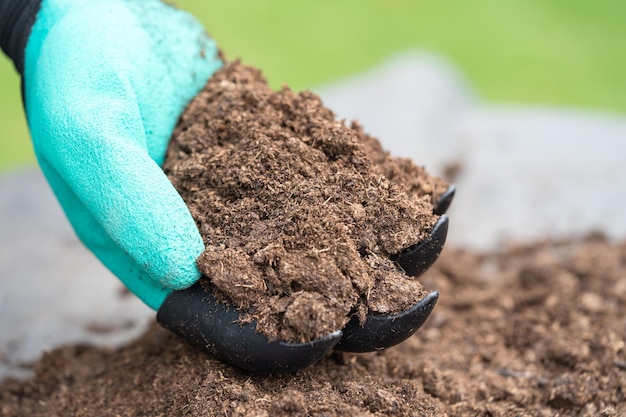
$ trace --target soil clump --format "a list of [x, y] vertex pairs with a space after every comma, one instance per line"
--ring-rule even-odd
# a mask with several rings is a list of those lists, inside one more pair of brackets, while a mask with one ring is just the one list
[[167, 155], [164, 170], [189, 207], [207, 247], [198, 260], [204, 288], [240, 310], [242, 323], [257, 320], [257, 330], [273, 340], [304, 342], [319, 338], [344, 327], [353, 314], [363, 322], [368, 314], [390, 315], [411, 307], [426, 295], [421, 283], [406, 275], [389, 257], [420, 242], [427, 236], [437, 219], [433, 212], [433, 202], [447, 189], [447, 182], [431, 176], [407, 159], [394, 158], [382, 150], [377, 139], [365, 134], [358, 122], [348, 126], [325, 107], [317, 96], [309, 92], [295, 93], [286, 87], [276, 92], [270, 88], [258, 69], [233, 62], [218, 71], [191, 103], [176, 128]]
[[307, 415], [312, 416], [514, 416], [626, 416], [626, 242], [611, 243], [596, 235], [579, 241], [544, 242], [495, 253], [482, 253], [445, 249], [439, 261], [421, 278], [426, 287], [442, 290], [435, 312], [418, 333], [399, 346], [380, 352], [364, 354], [332, 353], [318, 363], [293, 375], [257, 376], [237, 370], [155, 325], [140, 339], [125, 348], [113, 351], [83, 346], [67, 346], [46, 354], [34, 367], [37, 377], [29, 382], [6, 382], [0, 389], [0, 416], [102, 415], [259, 416]]

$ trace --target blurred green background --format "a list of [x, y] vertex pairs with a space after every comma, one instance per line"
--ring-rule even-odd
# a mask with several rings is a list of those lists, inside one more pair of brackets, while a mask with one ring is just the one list
[[[313, 86], [366, 69], [397, 51], [409, 49], [425, 49], [439, 53], [456, 63], [485, 99], [496, 102], [534, 103], [573, 106], [626, 113], [626, 1], [622, 0], [353, 0], [330, 1], [256, 0], [202, 1], [180, 0], [172, 2], [198, 16], [231, 60], [240, 56], [245, 62], [262, 68], [274, 88], [286, 83], [296, 90]], [[20, 100], [19, 80], [10, 62], [2, 54], [0, 61], [0, 170], [35, 164]]]

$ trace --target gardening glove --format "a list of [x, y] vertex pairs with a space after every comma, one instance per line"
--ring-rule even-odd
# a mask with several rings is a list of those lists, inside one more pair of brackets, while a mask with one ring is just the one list
[[221, 65], [216, 45], [205, 33], [201, 24], [191, 16], [157, 0], [0, 0], [0, 44], [22, 75], [22, 90], [29, 127], [38, 162], [76, 232], [85, 245], [134, 293], [156, 311], [172, 291], [189, 287], [201, 277], [194, 263], [205, 247], [187, 207], [161, 169], [169, 139], [180, 115], [188, 103]]

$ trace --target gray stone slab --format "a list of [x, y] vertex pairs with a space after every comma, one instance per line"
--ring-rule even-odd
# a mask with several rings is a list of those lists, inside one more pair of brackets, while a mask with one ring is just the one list
[[86, 343], [112, 347], [120, 345], [141, 334], [154, 313], [134, 296], [124, 293], [122, 284], [89, 253], [77, 239], [45, 180], [39, 170], [7, 174], [0, 178], [0, 380], [8, 376], [23, 377], [31, 375], [31, 371], [25, 365], [38, 359], [43, 351], [68, 343]]

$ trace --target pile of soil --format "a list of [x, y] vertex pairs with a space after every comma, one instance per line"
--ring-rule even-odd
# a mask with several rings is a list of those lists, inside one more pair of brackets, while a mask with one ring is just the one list
[[365, 134], [358, 123], [348, 126], [325, 107], [317, 96], [310, 92], [295, 93], [286, 87], [277, 92], [270, 88], [258, 69], [233, 61], [214, 74], [183, 115], [170, 143], [164, 170], [190, 209], [207, 248], [197, 261], [204, 288], [242, 312], [242, 322], [257, 321], [257, 330], [273, 340], [304, 342], [319, 338], [344, 327], [352, 315], [357, 315], [362, 323], [368, 314], [391, 315], [411, 307], [426, 295], [421, 284], [404, 273], [389, 257], [427, 238], [438, 217], [433, 214], [433, 203], [449, 187], [446, 182], [431, 176], [407, 159], [393, 158], [382, 150], [377, 140]]
[[447, 249], [422, 280], [427, 287], [441, 289], [441, 298], [431, 318], [417, 334], [399, 346], [380, 352], [364, 354], [331, 353], [319, 363], [294, 375], [256, 376], [233, 368], [156, 326], [132, 345], [112, 352], [83, 346], [68, 346], [48, 353], [35, 367], [37, 378], [27, 382], [9, 382], [0, 388], [0, 416], [102, 415], [261, 416], [309, 415], [314, 416], [472, 416], [481, 415], [500, 416], [523, 415], [546, 416], [626, 416], [626, 243], [610, 243], [597, 235], [575, 242], [546, 242], [512, 248], [500, 253], [476, 253]]

